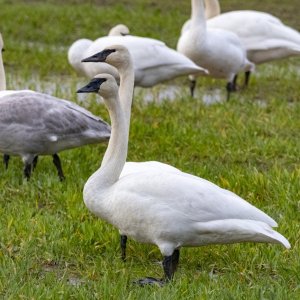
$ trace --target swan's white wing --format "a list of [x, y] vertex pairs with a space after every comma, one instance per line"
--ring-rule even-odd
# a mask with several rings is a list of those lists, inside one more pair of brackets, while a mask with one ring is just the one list
[[68, 60], [70, 64], [75, 70], [78, 74], [85, 75], [85, 70], [82, 68], [84, 67], [81, 61], [84, 57], [83, 58], [84, 53], [93, 42], [92, 40], [86, 39], [79, 39], [74, 42], [70, 47], [68, 51]]
[[[261, 221], [273, 226], [277, 225], [275, 221], [264, 213], [230, 191], [223, 189], [212, 183], [204, 179], [182, 172], [171, 172], [161, 169], [161, 172], [149, 170], [148, 172], [133, 173], [125, 177], [121, 178], [117, 184], [122, 192], [126, 191], [130, 194], [135, 194], [138, 205], [143, 205], [145, 200], [151, 210], [151, 203], [170, 209], [178, 211], [179, 214], [184, 214], [190, 220], [197, 222], [204, 222], [227, 219], [247, 219]], [[139, 199], [140, 197], [145, 199]]]
[[238, 35], [247, 51], [250, 50], [264, 50], [280, 48], [290, 48], [288, 47], [299, 49], [300, 47], [300, 34], [295, 30], [285, 25], [278, 19], [269, 14], [253, 11], [235, 11], [222, 14], [207, 21], [208, 28], [220, 28], [234, 32]]

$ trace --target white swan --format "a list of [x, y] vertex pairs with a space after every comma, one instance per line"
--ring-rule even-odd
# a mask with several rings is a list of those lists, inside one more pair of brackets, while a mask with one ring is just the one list
[[[76, 43], [72, 45], [69, 51], [69, 56], [73, 57], [71, 65], [80, 70], [82, 70], [85, 75], [90, 78], [103, 71], [101, 64], [95, 64], [91, 63], [80, 66], [82, 58], [90, 56], [93, 54], [102, 50], [109, 45], [120, 44], [128, 48], [133, 58], [135, 74], [135, 86], [150, 87], [162, 82], [176, 78], [176, 77], [191, 74], [207, 74], [208, 72], [194, 63], [188, 58], [174, 50], [166, 46], [163, 42], [154, 39], [134, 36], [130, 35], [124, 36], [107, 36], [99, 38], [92, 43], [85, 51], [78, 51], [77, 48], [80, 48]], [[109, 71], [107, 72], [110, 74], [113, 72]]]
[[[237, 34], [247, 52], [247, 56], [250, 61], [256, 64], [260, 64], [290, 57], [300, 55], [300, 33], [296, 30], [282, 23], [280, 19], [268, 13], [251, 10], [241, 10], [228, 12], [220, 14], [220, 9], [216, 8], [219, 4], [218, 0], [206, 0], [205, 3], [208, 14], [216, 16], [206, 21], [208, 28], [219, 28], [231, 31]], [[247, 86], [250, 73], [247, 73], [245, 83]], [[184, 26], [183, 31], [187, 29], [189, 25]]]
[[[210, 77], [219, 78], [227, 79], [227, 99], [229, 99], [231, 91], [235, 90], [234, 78], [236, 74], [243, 70], [249, 70], [255, 66], [247, 60], [245, 51], [236, 35], [226, 30], [206, 28], [206, 24], [203, 0], [192, 0], [192, 15], [190, 28], [183, 33], [178, 40], [177, 49], [179, 52], [187, 56], [197, 64], [200, 65], [209, 70]], [[194, 84], [191, 87], [191, 92], [193, 96]]]
[[[86, 206], [94, 214], [117, 227], [123, 235], [129, 236], [140, 242], [156, 244], [164, 256], [163, 265], [166, 282], [172, 279], [178, 263], [180, 247], [242, 242], [248, 241], [278, 243], [290, 248], [289, 241], [271, 228], [277, 225], [275, 221], [267, 215], [233, 193], [221, 188], [206, 180], [180, 171], [176, 172], [170, 172], [165, 169], [157, 170], [143, 168], [140, 172], [136, 172], [120, 177], [121, 173], [126, 161], [128, 145], [128, 125], [126, 113], [122, 107], [118, 95], [118, 87], [113, 77], [107, 74], [95, 76], [89, 84], [77, 91], [81, 93], [98, 92], [104, 99], [110, 115], [112, 128], [111, 137], [100, 168], [89, 178], [84, 187], [83, 195]], [[128, 102], [132, 100], [134, 80], [132, 62], [127, 49], [121, 46], [112, 46], [102, 52], [103, 60], [115, 66], [126, 78], [126, 88], [119, 91], [120, 95], [129, 97]], [[142, 284], [156, 282], [153, 278], [138, 281]]]

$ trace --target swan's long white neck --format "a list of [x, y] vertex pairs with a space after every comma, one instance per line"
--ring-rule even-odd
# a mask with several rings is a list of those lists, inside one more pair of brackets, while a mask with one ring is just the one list
[[122, 110], [119, 99], [111, 99], [107, 98], [105, 102], [108, 109], [111, 121], [111, 137], [100, 168], [89, 178], [84, 187], [83, 195], [85, 203], [90, 210], [94, 211], [96, 206], [97, 207], [101, 206], [104, 219], [105, 217], [105, 194], [110, 187], [118, 180], [122, 170], [126, 161], [128, 145], [128, 139], [126, 119]]
[[0, 49], [0, 90], [6, 90], [6, 79], [4, 67], [2, 56], [2, 49]]
[[134, 88], [134, 70], [132, 61], [130, 60], [127, 65], [126, 67], [120, 68], [118, 69], [120, 76], [120, 81], [119, 94], [122, 110], [123, 110], [127, 125], [127, 135], [129, 135], [131, 113], [131, 109], [132, 103]]
[[[118, 180], [127, 158], [128, 143], [129, 135], [130, 119], [134, 85], [134, 71], [131, 57], [122, 58], [122, 67], [118, 68], [120, 76], [119, 99], [107, 99], [106, 102], [109, 112], [111, 120], [111, 135], [108, 146], [99, 169], [90, 177], [85, 185], [83, 193], [86, 206], [92, 211], [99, 211], [99, 207], [100, 205], [103, 219], [109, 218], [109, 205], [105, 200], [107, 196], [106, 192], [109, 192], [109, 188]], [[113, 106], [109, 104], [113, 102]]]
[[206, 22], [204, 6], [203, 0], [192, 0], [191, 3], [192, 8], [191, 17], [191, 26], [194, 28], [198, 26], [200, 26], [205, 29], [206, 29]]
[[205, 13], [206, 19], [209, 19], [214, 17], [220, 15], [221, 11], [220, 5], [218, 0], [204, 0], [205, 4]]

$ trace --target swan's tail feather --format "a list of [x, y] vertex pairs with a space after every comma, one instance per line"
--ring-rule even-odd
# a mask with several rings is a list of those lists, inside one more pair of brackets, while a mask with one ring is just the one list
[[281, 244], [288, 249], [291, 247], [289, 241], [283, 236], [279, 233], [272, 229], [272, 227], [265, 223], [260, 221], [251, 220], [231, 219], [225, 220], [220, 220], [202, 223], [197, 224], [198, 233], [205, 239], [205, 244], [211, 244], [215, 243], [218, 244], [225, 243], [252, 242], [277, 243]]

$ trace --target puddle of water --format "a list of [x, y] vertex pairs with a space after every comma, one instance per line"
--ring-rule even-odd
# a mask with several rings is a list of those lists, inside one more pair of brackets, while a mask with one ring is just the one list
[[[85, 94], [76, 94], [77, 90], [88, 83], [89, 79], [83, 77], [65, 76], [60, 76], [58, 82], [58, 77], [54, 76], [50, 76], [41, 80], [37, 74], [32, 74], [26, 78], [22, 78], [20, 75], [8, 76], [8, 87], [15, 90], [22, 89], [29, 89], [52, 95], [69, 100], [76, 99], [79, 104], [89, 103], [91, 101], [96, 101], [99, 103], [103, 103], [103, 99], [99, 97], [90, 97]], [[173, 101], [177, 99], [182, 99], [190, 97], [188, 84], [186, 85], [160, 84], [150, 88], [135, 87], [134, 94], [135, 98], [142, 99], [143, 102], [148, 103], [153, 102], [160, 103], [163, 101]], [[202, 100], [204, 104], [209, 105], [225, 101], [225, 92], [221, 89], [215, 89], [205, 90], [204, 95], [198, 88], [195, 92], [195, 101]]]

